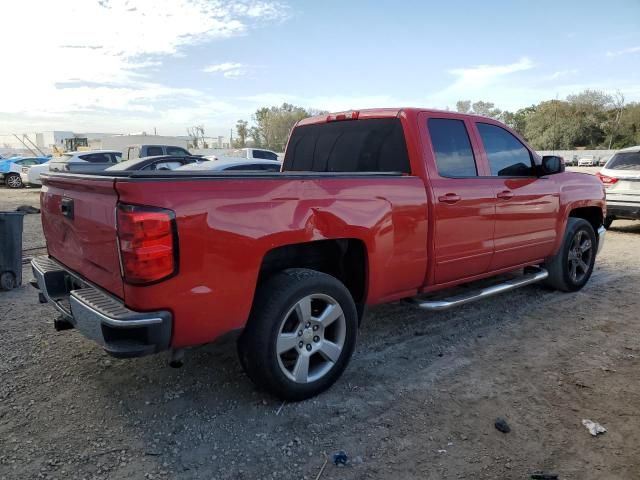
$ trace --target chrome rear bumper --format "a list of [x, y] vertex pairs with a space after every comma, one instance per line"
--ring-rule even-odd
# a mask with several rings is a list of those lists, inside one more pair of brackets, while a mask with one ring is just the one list
[[49, 302], [61, 313], [66, 322], [77, 329], [86, 337], [101, 345], [109, 354], [119, 357], [134, 357], [155, 353], [169, 348], [172, 328], [172, 315], [169, 311], [139, 312], [128, 309], [119, 300], [87, 282], [51, 258], [44, 256], [33, 258], [31, 264], [34, 277], [43, 296]]

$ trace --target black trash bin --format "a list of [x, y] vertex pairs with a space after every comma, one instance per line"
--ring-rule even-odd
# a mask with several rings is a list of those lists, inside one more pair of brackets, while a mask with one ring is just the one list
[[22, 284], [22, 246], [23, 220], [24, 214], [20, 212], [0, 212], [0, 289], [7, 290], [18, 287]]

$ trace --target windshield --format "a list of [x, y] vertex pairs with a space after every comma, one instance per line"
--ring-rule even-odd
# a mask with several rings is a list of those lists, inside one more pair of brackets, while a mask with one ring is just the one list
[[615, 170], [640, 170], [640, 151], [638, 152], [621, 152], [617, 153], [610, 159], [605, 168]]

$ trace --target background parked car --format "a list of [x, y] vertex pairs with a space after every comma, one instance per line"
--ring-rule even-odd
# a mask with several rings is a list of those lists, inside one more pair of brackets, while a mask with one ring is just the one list
[[280, 162], [271, 160], [250, 160], [252, 161], [229, 158], [222, 158], [217, 161], [202, 162], [202, 163], [186, 165], [178, 168], [177, 170], [196, 170], [219, 171], [251, 171], [274, 172], [280, 172], [282, 164]]
[[140, 158], [160, 156], [171, 156], [175, 157], [184, 156], [194, 156], [187, 150], [181, 147], [168, 145], [130, 145], [123, 150], [123, 160], [128, 160]]
[[49, 171], [49, 160], [46, 162], [38, 165], [24, 166], [21, 167], [20, 177], [21, 177], [23, 185], [27, 186], [38, 187], [42, 185], [42, 182], [40, 178], [41, 173]]
[[640, 220], [640, 145], [623, 149], [614, 154], [601, 171], [596, 174], [603, 183], [606, 189], [607, 203], [607, 216], [605, 220], [605, 228], [608, 228], [615, 219], [623, 219]]
[[578, 167], [594, 166], [595, 164], [595, 160], [593, 155], [584, 155], [578, 159]]
[[224, 158], [234, 158], [257, 159], [280, 161], [282, 161], [282, 157], [275, 152], [270, 150], [257, 148], [242, 148], [240, 149], [236, 149], [224, 151], [222, 155], [209, 155], [205, 157], [211, 160], [218, 160]]
[[612, 156], [613, 155], [605, 155], [607, 156], [603, 156], [599, 157], [597, 165], [600, 166], [604, 166]]
[[146, 171], [165, 170], [173, 170], [179, 167], [186, 165], [194, 164], [198, 162], [206, 161], [202, 157], [188, 156], [165, 156], [156, 156], [137, 159], [126, 160], [106, 169], [108, 171], [133, 171], [142, 170]]
[[106, 150], [96, 150], [92, 151], [85, 151], [69, 152], [64, 154], [60, 157], [52, 158], [49, 165], [49, 171], [55, 171], [81, 173], [89, 173], [98, 171], [102, 171], [111, 166], [121, 161], [122, 153], [118, 151]]
[[24, 185], [21, 176], [21, 171], [23, 166], [32, 166], [39, 165], [45, 162], [49, 161], [49, 157], [16, 157], [0, 161], [0, 182], [4, 182], [8, 188], [22, 188]]

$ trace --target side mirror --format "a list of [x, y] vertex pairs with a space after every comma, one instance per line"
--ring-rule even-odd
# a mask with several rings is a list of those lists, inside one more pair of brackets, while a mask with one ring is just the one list
[[540, 170], [541, 175], [549, 175], [554, 174], [561, 173], [565, 171], [565, 166], [563, 157], [558, 156], [543, 156], [541, 165]]

